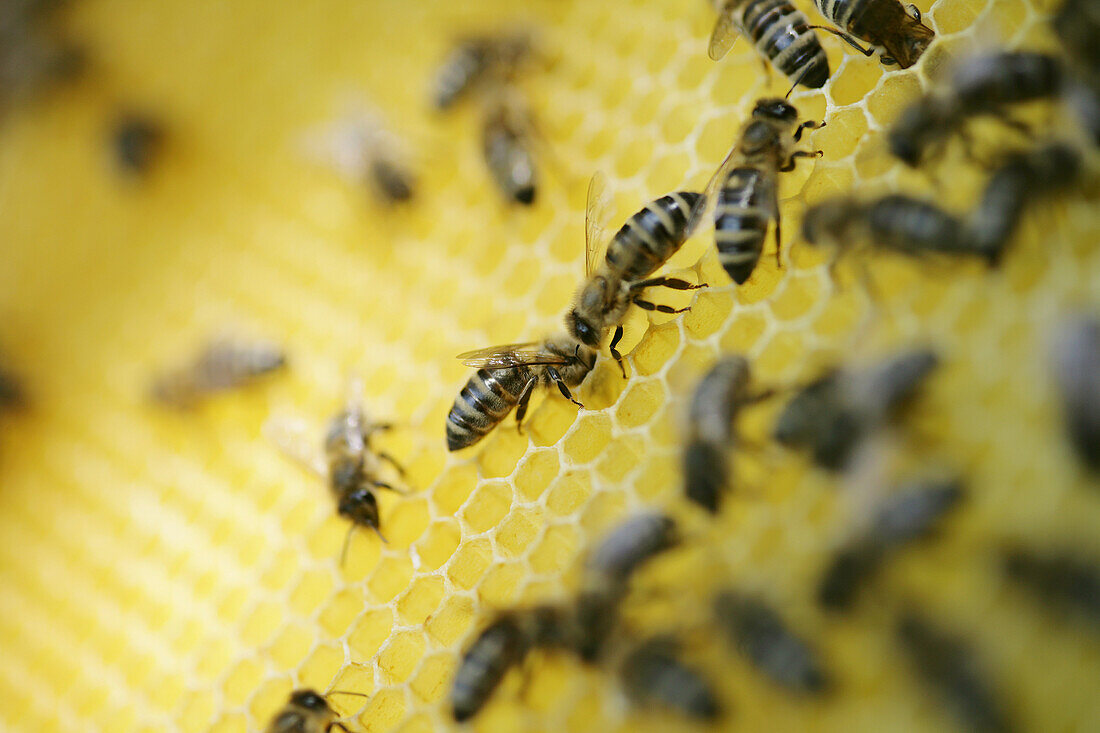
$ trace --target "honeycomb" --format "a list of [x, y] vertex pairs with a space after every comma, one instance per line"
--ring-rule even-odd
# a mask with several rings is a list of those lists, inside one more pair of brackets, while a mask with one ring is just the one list
[[[968, 639], [1021, 729], [1084, 730], [1100, 719], [1100, 702], [1088, 683], [1100, 663], [1098, 639], [1041, 612], [1001, 580], [994, 550], [1008, 538], [1100, 556], [1100, 500], [1063, 440], [1045, 356], [1051, 325], [1100, 294], [1100, 216], [1083, 192], [1030, 212], [1002, 268], [872, 255], [873, 298], [848, 260], [831, 279], [824, 254], [796, 241], [803, 207], [835, 193], [907, 190], [963, 211], [976, 196], [985, 174], [953, 148], [929, 171], [902, 170], [886, 156], [882, 133], [904, 103], [928, 88], [951, 55], [986, 44], [1054, 48], [1045, 22], [1054, 0], [941, 0], [918, 3], [939, 41], [915, 69], [889, 72], [822, 33], [834, 76], [824, 90], [791, 95], [804, 117], [828, 121], [809, 141], [826, 153], [781, 180], [787, 263], [778, 269], [770, 248], [746, 287], [730, 285], [705, 234], [690, 240], [667, 268], [710, 288], [660, 297], [692, 309], [681, 317], [631, 312], [623, 344], [629, 379], [604, 356], [579, 392], [583, 411], [554, 395], [535, 399], [524, 436], [508, 422], [472, 451], [446, 454], [443, 418], [468, 373], [453, 354], [495, 343], [527, 340], [555, 330], [582, 272], [585, 181], [602, 169], [614, 189], [614, 225], [665, 191], [704, 185], [757, 96], [786, 93], [786, 79], [762, 66], [744, 39], [721, 64], [705, 57], [713, 11], [697, 0], [536, 1], [517, 16], [515, 3], [259, 2], [84, 0], [58, 19], [94, 60], [86, 78], [12, 112], [0, 128], [1, 343], [6, 360], [24, 374], [34, 406], [0, 418], [0, 684], [0, 726], [7, 730], [260, 731], [296, 686], [367, 693], [331, 698], [351, 729], [421, 731], [449, 725], [446, 697], [459, 650], [494, 610], [565, 596], [577, 587], [578, 558], [615, 521], [640, 507], [662, 506], [679, 518], [690, 541], [644, 570], [626, 616], [634, 631], [675, 630], [686, 636], [691, 659], [719, 685], [731, 727], [747, 730], [941, 730], [950, 720], [898, 656], [888, 621], [902, 607], [919, 607]], [[747, 353], [760, 383], [794, 385], [837, 358], [867, 359], [913, 341], [935, 343], [946, 359], [915, 407], [903, 464], [949, 466], [965, 475], [971, 495], [936, 540], [898, 555], [874, 599], [848, 618], [824, 617], [813, 604], [813, 587], [828, 557], [866, 513], [867, 495], [843, 490], [799, 456], [766, 447], [737, 454], [737, 487], [713, 521], [681, 499], [677, 451], [687, 396], [697, 377], [724, 351]], [[539, 200], [530, 210], [504, 205], [482, 168], [474, 108], [437, 118], [425, 110], [428, 81], [454, 35], [507, 22], [537, 28], [543, 58], [521, 80], [547, 141]], [[410, 497], [381, 496], [385, 546], [369, 532], [355, 533], [345, 565], [338, 560], [346, 529], [324, 487], [283, 459], [259, 435], [268, 415], [295, 415], [321, 428], [357, 374], [373, 414], [399, 423], [384, 445], [407, 466]], [[670, 715], [630, 709], [612, 675], [541, 653], [525, 684], [513, 674], [472, 726], [478, 730], [654, 730], [684, 725]], [[839, 686], [821, 701], [795, 699], [769, 686], [704, 623], [712, 592], [729, 583], [761, 594], [820, 649]], [[417, 154], [419, 199], [392, 209], [299, 154], [301, 132], [333, 118], [346, 92], [366, 94]], [[283, 341], [292, 359], [289, 373], [177, 415], [143, 400], [149, 375], [225, 330]], [[118, 179], [104, 141], [120, 106], [149, 110], [167, 125], [162, 157], [142, 181]], [[748, 412], [738, 429], [763, 444], [773, 407]], [[1044, 106], [1024, 114], [1061, 128], [1064, 114]]]

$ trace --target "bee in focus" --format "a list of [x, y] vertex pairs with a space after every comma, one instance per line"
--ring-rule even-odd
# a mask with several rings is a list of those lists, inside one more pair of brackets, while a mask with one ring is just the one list
[[336, 499], [338, 514], [351, 522], [341, 555], [341, 563], [345, 559], [352, 532], [358, 526], [370, 528], [384, 543], [385, 538], [380, 529], [379, 509], [375, 491], [382, 488], [399, 494], [407, 493], [385, 479], [384, 463], [401, 477], [405, 472], [394, 457], [372, 445], [372, 439], [379, 433], [393, 429], [391, 424], [374, 422], [368, 418], [362, 403], [361, 386], [358, 380], [353, 380], [348, 398], [343, 409], [329, 420], [321, 450], [310, 440], [307, 426], [298, 421], [273, 418], [264, 423], [265, 437], [289, 458], [327, 482]]
[[286, 361], [285, 353], [280, 347], [266, 343], [249, 343], [227, 339], [212, 341], [190, 363], [162, 374], [153, 381], [150, 391], [152, 398], [159, 403], [180, 409], [192, 407], [200, 399], [212, 394], [245, 386], [253, 382], [258, 378], [284, 368]]
[[310, 158], [330, 168], [353, 185], [367, 185], [380, 201], [391, 204], [406, 202], [415, 195], [415, 179], [405, 162], [409, 157], [402, 141], [387, 130], [382, 121], [381, 114], [360, 98], [347, 103], [347, 112], [339, 119], [307, 134], [304, 141], [304, 149]]
[[1065, 191], [1078, 181], [1083, 167], [1080, 153], [1067, 144], [1053, 143], [1028, 151], [1009, 154], [988, 181], [979, 202], [969, 218], [968, 227], [976, 247], [996, 258], [1000, 257], [1015, 232], [1024, 213], [1029, 207]]
[[816, 653], [807, 643], [789, 630], [778, 612], [758, 598], [731, 590], [722, 592], [715, 597], [713, 606], [717, 622], [727, 635], [731, 644], [745, 655], [749, 661], [774, 682], [794, 692], [818, 694], [826, 689], [828, 680]]
[[922, 17], [915, 5], [909, 5], [907, 10], [898, 0], [814, 0], [820, 13], [843, 32], [829, 29], [865, 55], [872, 56], [874, 49], [860, 47], [850, 36], [856, 37], [884, 50], [879, 58], [883, 64], [896, 65], [903, 69], [913, 66], [919, 59], [934, 39], [935, 33], [922, 23]]
[[751, 39], [761, 56], [769, 61], [796, 85], [800, 84], [813, 89], [821, 88], [829, 78], [830, 71], [825, 53], [806, 16], [787, 0], [712, 0], [719, 15], [709, 40], [708, 55], [713, 60], [720, 60], [729, 52], [739, 35]]
[[[998, 247], [982, 247], [972, 235], [966, 221], [942, 209], [933, 203], [899, 194], [893, 194], [867, 201], [845, 196], [830, 199], [809, 208], [803, 218], [802, 237], [812, 245], [832, 247], [831, 273], [842, 256], [861, 247], [873, 246], [880, 249], [915, 257], [934, 255], [971, 256], [982, 258], [991, 263], [999, 256]], [[869, 272], [863, 269], [865, 284], [870, 285]]]
[[939, 363], [938, 355], [927, 349], [913, 349], [893, 356], [875, 365], [858, 370], [832, 369], [799, 391], [780, 413], [773, 430], [773, 437], [784, 446], [808, 449], [816, 465], [838, 472], [846, 467], [856, 450], [873, 431], [892, 420], [911, 398], [925, 379]]
[[826, 608], [839, 611], [850, 609], [860, 592], [877, 573], [884, 561], [893, 553], [915, 541], [928, 537], [934, 533], [942, 519], [961, 502], [965, 494], [958, 478], [932, 480], [926, 479], [914, 481], [898, 488], [895, 494], [878, 509], [868, 530], [845, 545], [838, 551], [828, 566], [818, 588], [818, 601]]
[[121, 173], [129, 175], [141, 175], [149, 170], [163, 145], [165, 136], [163, 126], [156, 120], [146, 115], [135, 113], [126, 113], [115, 120], [111, 135], [111, 139], [115, 162]]
[[623, 335], [622, 321], [631, 304], [647, 310], [665, 313], [679, 313], [685, 310], [652, 303], [641, 296], [647, 288], [660, 286], [678, 290], [702, 289], [706, 284], [694, 285], [679, 278], [649, 277], [677, 252], [687, 238], [689, 217], [701, 200], [700, 194], [686, 191], [674, 192], [652, 201], [629, 219], [608, 243], [603, 260], [597, 264], [603, 241], [603, 227], [608, 199], [603, 175], [595, 174], [590, 182], [587, 199], [585, 280], [575, 296], [574, 306], [566, 316], [566, 327], [571, 336], [590, 349], [598, 349], [605, 334], [613, 325], [616, 329], [609, 350], [626, 377], [621, 355], [616, 348]]
[[897, 622], [896, 637], [917, 675], [926, 686], [936, 692], [944, 703], [967, 728], [985, 733], [996, 733], [1014, 729], [1002, 706], [979, 669], [974, 651], [961, 639], [937, 627], [918, 614], [908, 612]]
[[476, 36], [458, 40], [436, 74], [432, 94], [433, 106], [440, 111], [449, 109], [461, 99], [469, 95], [476, 88], [508, 80], [531, 52], [531, 38], [527, 33], [519, 32], [494, 36]]
[[582, 382], [594, 365], [596, 352], [566, 333], [543, 341], [495, 346], [462, 354], [457, 357], [466, 365], [479, 369], [468, 381], [456, 398], [447, 418], [446, 429], [448, 450], [454, 451], [474, 445], [499, 424], [515, 408], [517, 426], [521, 428], [534, 387], [556, 385], [563, 396], [578, 406], [584, 406], [573, 397], [571, 390]]
[[482, 709], [510, 669], [522, 664], [532, 649], [568, 649], [572, 644], [572, 627], [568, 612], [555, 606], [544, 605], [531, 608], [515, 610], [499, 614], [468, 646], [456, 671], [451, 693], [451, 707], [453, 719], [457, 722], [468, 720]]
[[1025, 127], [1008, 116], [1008, 108], [1014, 105], [1040, 100], [1053, 100], [1062, 91], [1065, 79], [1063, 64], [1058, 58], [1046, 54], [1027, 51], [1006, 51], [965, 59], [955, 70], [944, 92], [924, 96], [905, 109], [887, 134], [891, 152], [908, 165], [916, 167], [924, 160], [932, 147], [939, 148], [950, 135], [960, 130], [969, 119], [980, 116], [991, 117], [1009, 126], [1026, 131]]
[[1039, 552], [1021, 547], [1010, 547], [1005, 550], [1002, 557], [1003, 568], [1006, 576], [1031, 593], [1035, 598], [1054, 610], [1075, 614], [1095, 626], [1100, 626], [1100, 568], [1094, 563], [1074, 554], [1064, 553]]
[[[310, 689], [300, 689], [292, 692], [286, 705], [278, 711], [266, 729], [266, 733], [327, 733], [337, 728], [346, 733], [350, 733], [349, 729], [337, 719], [340, 718], [322, 695]], [[366, 696], [350, 692], [332, 692], [331, 694], [340, 694]]]
[[822, 127], [823, 123], [808, 121], [798, 124], [798, 110], [784, 99], [760, 99], [754, 107], [751, 118], [742, 128], [735, 144], [710, 180], [704, 194], [704, 203], [696, 208], [688, 227], [689, 233], [694, 231], [709, 201], [714, 203], [715, 240], [719, 261], [732, 280], [739, 285], [746, 282], [760, 259], [769, 225], [775, 221], [776, 261], [781, 265], [781, 223], [777, 194], [778, 173], [793, 170], [798, 159], [821, 157], [822, 151], [792, 150], [792, 143], [800, 141], [804, 130]]
[[679, 538], [674, 521], [663, 514], [645, 513], [628, 519], [614, 528], [588, 557], [585, 563], [581, 591], [577, 599], [576, 622], [577, 631], [576, 650], [583, 661], [592, 663], [600, 656], [611, 630], [617, 621], [619, 604], [627, 592], [629, 581], [638, 568], [657, 555], [677, 545]]
[[512, 94], [508, 100], [504, 94], [497, 94], [492, 101], [486, 104], [482, 129], [483, 153], [490, 173], [499, 189], [509, 201], [529, 205], [535, 201], [537, 187], [535, 163], [532, 151], [533, 122], [528, 109]]
[[713, 721], [720, 717], [722, 710], [720, 702], [710, 683], [697, 671], [681, 660], [680, 645], [675, 639], [665, 636], [658, 636], [644, 641], [627, 654], [620, 667], [620, 677], [627, 696], [637, 705], [644, 708], [653, 706], [664, 707], [693, 719], [703, 721]]
[[741, 408], [770, 396], [771, 390], [753, 392], [750, 388], [751, 374], [748, 361], [740, 355], [728, 355], [717, 362], [699, 382], [692, 397], [689, 414], [689, 435], [682, 457], [686, 494], [689, 499], [712, 513], [717, 512], [721, 494], [729, 487], [731, 470], [729, 452], [737, 441], [733, 423]]
[[1068, 320], [1061, 328], [1052, 350], [1054, 375], [1060, 393], [1065, 424], [1073, 447], [1081, 460], [1090, 470], [1100, 472], [1100, 321], [1091, 316], [1081, 315]]

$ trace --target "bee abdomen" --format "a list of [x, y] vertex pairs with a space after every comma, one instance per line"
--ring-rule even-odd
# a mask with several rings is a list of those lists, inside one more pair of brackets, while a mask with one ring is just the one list
[[862, 11], [866, 0], [815, 0], [815, 4], [823, 16], [832, 22], [839, 28], [849, 30], [852, 17], [856, 15], [857, 9]]
[[447, 418], [447, 437], [448, 449], [452, 451], [471, 446], [479, 441], [506, 417], [517, 404], [520, 395], [531, 377], [526, 369], [510, 368], [493, 370], [480, 369], [470, 379], [457, 397]]
[[589, 574], [597, 577], [606, 584], [622, 584], [643, 563], [655, 555], [673, 546], [677, 540], [674, 520], [662, 514], [648, 513], [637, 516], [622, 523], [605, 538], [589, 558], [586, 568]]
[[504, 121], [488, 120], [485, 125], [483, 135], [483, 148], [488, 167], [493, 178], [504, 193], [511, 199], [524, 204], [532, 204], [535, 198], [536, 190], [534, 161], [521, 136]]
[[520, 662], [526, 653], [527, 646], [522, 632], [511, 619], [502, 619], [489, 627], [476, 639], [466, 653], [455, 675], [451, 696], [453, 717], [458, 723], [469, 719], [482, 708], [511, 666]]
[[927, 202], [898, 195], [891, 195], [874, 202], [868, 210], [868, 220], [872, 237], [877, 244], [886, 248], [914, 254], [922, 252], [957, 252], [969, 249], [962, 222], [958, 218]]
[[433, 100], [437, 110], [447, 110], [469, 89], [475, 78], [481, 74], [487, 64], [487, 52], [482, 43], [466, 43], [456, 49], [443, 65], [436, 80]]
[[716, 513], [719, 506], [719, 497], [725, 491], [729, 478], [729, 463], [724, 446], [704, 441], [697, 441], [690, 444], [685, 448], [682, 459], [687, 497], [711, 513]]
[[651, 202], [628, 220], [615, 236], [607, 250], [606, 263], [627, 282], [643, 279], [660, 267], [679, 249], [687, 235], [686, 227], [693, 208], [701, 198], [699, 193], [682, 191], [669, 194]]
[[750, 0], [743, 13], [743, 21], [745, 30], [760, 52], [788, 77], [809, 88], [821, 88], [830, 76], [827, 58], [805, 15], [786, 0]]
[[764, 198], [759, 171], [752, 168], [738, 168], [733, 170], [720, 193], [715, 211], [715, 238], [720, 263], [732, 279], [738, 284], [744, 283], [750, 276], [760, 258], [771, 214], [767, 209], [760, 205]]

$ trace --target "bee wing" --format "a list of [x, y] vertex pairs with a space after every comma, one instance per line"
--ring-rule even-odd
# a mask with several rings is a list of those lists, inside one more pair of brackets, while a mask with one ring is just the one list
[[457, 357], [467, 366], [478, 368], [498, 369], [519, 366], [552, 365], [566, 364], [570, 362], [570, 358], [551, 352], [539, 349], [532, 349], [538, 342], [500, 345], [463, 353]]
[[309, 438], [310, 432], [309, 427], [303, 420], [283, 417], [271, 417], [263, 424], [262, 431], [265, 438], [289, 459], [323, 479], [327, 479], [328, 471], [326, 463], [318, 445]]
[[721, 59], [730, 51], [740, 34], [740, 30], [733, 15], [729, 10], [722, 9], [719, 14], [709, 40], [708, 55], [712, 60], [717, 61]]
[[685, 239], [691, 236], [703, 219], [706, 211], [712, 208], [712, 204], [716, 201], [716, 194], [727, 176], [730, 169], [737, 159], [737, 147], [735, 143], [707, 183], [702, 196], [693, 208], [689, 217], [686, 229]]
[[601, 171], [597, 171], [592, 177], [588, 187], [586, 209], [586, 249], [585, 276], [589, 277], [594, 271], [599, 260], [600, 253], [603, 247], [604, 230], [610, 211], [610, 198], [607, 191], [606, 177]]

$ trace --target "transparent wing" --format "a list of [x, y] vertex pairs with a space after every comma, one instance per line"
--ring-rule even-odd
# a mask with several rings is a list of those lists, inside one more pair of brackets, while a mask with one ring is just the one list
[[597, 171], [591, 178], [588, 188], [586, 210], [586, 247], [585, 276], [589, 277], [594, 271], [598, 263], [603, 245], [605, 226], [610, 213], [610, 199], [607, 189], [606, 177], [601, 171]]
[[686, 234], [685, 239], [692, 236], [699, 224], [703, 221], [705, 213], [712, 208], [716, 200], [718, 192], [728, 175], [731, 168], [739, 158], [737, 154], [738, 146], [735, 142], [708, 182], [701, 197], [691, 212], [686, 228]]
[[717, 61], [721, 59], [728, 53], [735, 43], [740, 33], [740, 30], [734, 18], [733, 13], [724, 9], [719, 12], [718, 18], [711, 34], [708, 47], [708, 55], [712, 60]]
[[262, 431], [265, 438], [289, 459], [322, 479], [327, 479], [328, 473], [326, 462], [317, 442], [310, 439], [311, 431], [307, 423], [301, 419], [282, 417], [271, 417], [263, 424]]
[[539, 349], [530, 348], [538, 345], [538, 341], [526, 343], [500, 345], [463, 353], [457, 357], [467, 366], [478, 368], [498, 369], [517, 366], [552, 365], [568, 364], [571, 359], [562, 355]]

